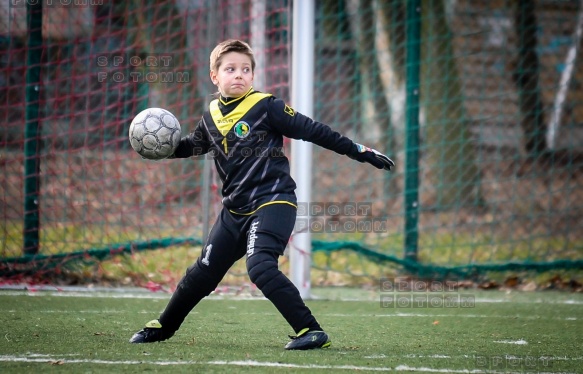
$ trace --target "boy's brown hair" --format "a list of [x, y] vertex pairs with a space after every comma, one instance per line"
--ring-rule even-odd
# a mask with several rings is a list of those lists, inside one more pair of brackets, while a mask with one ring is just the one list
[[256, 64], [253, 51], [247, 43], [240, 40], [233, 39], [229, 39], [222, 42], [217, 45], [213, 50], [210, 55], [210, 67], [211, 71], [217, 71], [222, 61], [222, 57], [226, 54], [231, 52], [235, 52], [245, 54], [251, 59], [252, 69], [253, 72]]

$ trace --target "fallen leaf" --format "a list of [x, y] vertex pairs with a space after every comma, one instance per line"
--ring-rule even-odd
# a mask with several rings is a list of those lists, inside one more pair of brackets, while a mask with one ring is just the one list
[[482, 289], [486, 289], [486, 290], [490, 289], [494, 289], [499, 287], [499, 285], [494, 281], [488, 281], [478, 285], [478, 288]]
[[516, 276], [510, 276], [505, 280], [504, 285], [507, 287], [511, 287], [509, 288], [515, 287], [520, 283], [519, 278]]

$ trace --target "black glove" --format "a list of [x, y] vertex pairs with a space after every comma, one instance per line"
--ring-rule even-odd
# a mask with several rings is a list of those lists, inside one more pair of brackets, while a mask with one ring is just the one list
[[346, 155], [349, 157], [360, 162], [366, 162], [371, 164], [379, 169], [390, 170], [395, 164], [392, 160], [385, 155], [376, 150], [362, 145], [357, 143], [353, 143], [353, 149]]

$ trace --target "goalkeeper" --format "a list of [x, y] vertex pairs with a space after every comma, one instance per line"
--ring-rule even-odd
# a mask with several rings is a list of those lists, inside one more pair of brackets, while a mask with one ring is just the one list
[[163, 341], [173, 336], [193, 308], [214, 290], [232, 265], [246, 254], [246, 265], [250, 279], [274, 305], [297, 334], [286, 344], [285, 349], [302, 350], [329, 347], [330, 339], [303, 301], [296, 287], [278, 268], [278, 257], [282, 256], [295, 224], [297, 203], [295, 192], [296, 185], [290, 175], [289, 162], [283, 152], [283, 136], [308, 141], [361, 162], [369, 163], [379, 169], [390, 170], [395, 164], [385, 155], [356, 143], [322, 123], [317, 122], [295, 111], [282, 100], [269, 94], [256, 91], [252, 88], [255, 64], [253, 52], [247, 43], [237, 40], [228, 40], [216, 45], [210, 56], [210, 79], [218, 88], [217, 98], [212, 101], [192, 133], [182, 138], [172, 158], [184, 158], [211, 153], [222, 182], [223, 208], [207, 239], [200, 256], [180, 281], [167, 306], [158, 319], [149, 322], [130, 339], [130, 343], [145, 343]]

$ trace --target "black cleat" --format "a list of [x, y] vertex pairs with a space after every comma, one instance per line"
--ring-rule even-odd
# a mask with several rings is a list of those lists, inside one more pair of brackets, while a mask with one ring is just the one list
[[330, 346], [331, 342], [327, 334], [323, 331], [310, 331], [306, 328], [299, 332], [297, 336], [289, 336], [292, 340], [286, 344], [285, 349], [288, 350], [307, 350], [319, 348], [326, 348]]
[[174, 335], [174, 332], [170, 333], [165, 332], [162, 328], [162, 326], [158, 320], [154, 320], [147, 322], [145, 328], [135, 333], [129, 341], [131, 343], [149, 343], [163, 341], [168, 339]]

